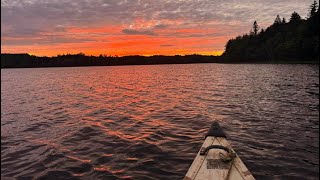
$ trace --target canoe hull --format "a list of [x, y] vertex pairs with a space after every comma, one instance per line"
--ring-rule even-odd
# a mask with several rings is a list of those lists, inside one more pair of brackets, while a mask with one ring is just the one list
[[234, 158], [230, 161], [223, 161], [223, 157], [229, 156], [227, 152], [221, 149], [212, 149], [208, 151], [205, 155], [201, 155], [201, 150], [212, 145], [214, 145], [226, 147], [234, 152], [231, 146], [227, 141], [224, 135], [218, 135], [222, 137], [207, 136], [201, 148], [192, 164], [187, 173], [184, 180], [227, 180], [225, 179], [234, 180], [253, 180], [255, 179], [247, 168], [241, 160], [238, 155], [235, 154]]

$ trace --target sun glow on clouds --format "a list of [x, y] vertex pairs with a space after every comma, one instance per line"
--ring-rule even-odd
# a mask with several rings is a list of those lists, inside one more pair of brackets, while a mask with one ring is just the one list
[[97, 55], [102, 54], [123, 56], [128, 55], [178, 55], [190, 54], [219, 55], [223, 52], [225, 43], [231, 38], [249, 31], [254, 20], [258, 20], [263, 25], [271, 24], [276, 14], [287, 16], [293, 11], [307, 12], [308, 6], [312, 0], [303, 1], [287, 0], [271, 0], [267, 2], [248, 0], [229, 1], [215, 0], [201, 0], [197, 1], [189, 0], [182, 1], [170, 0], [95, 0], [91, 1], [81, 0], [67, 0], [63, 1], [51, 0], [34, 0], [30, 1], [2, 0], [1, 5], [1, 53], [28, 53], [43, 56], [54, 56], [58, 54], [75, 53], [82, 52], [89, 55]]

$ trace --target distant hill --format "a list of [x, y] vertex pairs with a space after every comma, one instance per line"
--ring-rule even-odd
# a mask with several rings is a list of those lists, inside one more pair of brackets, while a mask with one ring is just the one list
[[317, 2], [315, 1], [310, 7], [309, 15], [307, 19], [302, 19], [298, 13], [293, 12], [288, 23], [284, 18], [282, 20], [278, 14], [273, 25], [264, 30], [259, 31], [259, 27], [257, 22], [255, 22], [250, 33], [235, 38], [228, 41], [224, 54], [222, 56], [225, 62], [283, 62], [287, 63], [294, 62], [314, 62], [319, 63], [319, 8]]

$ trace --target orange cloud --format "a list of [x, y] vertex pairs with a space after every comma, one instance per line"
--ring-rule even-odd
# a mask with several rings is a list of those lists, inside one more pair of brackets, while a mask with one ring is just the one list
[[[158, 35], [144, 35], [126, 34], [121, 31], [125, 28], [122, 26], [105, 26], [103, 27], [86, 28], [74, 27], [65, 28], [64, 32], [41, 32], [40, 35], [28, 37], [2, 37], [1, 40], [3, 45], [1, 48], [2, 52], [9, 53], [28, 53], [41, 56], [54, 56], [59, 54], [76, 53], [82, 52], [88, 55], [97, 55], [101, 54], [122, 56], [131, 55], [180, 55], [189, 54], [218, 55], [222, 54], [225, 42], [231, 37], [223, 36], [211, 36], [206, 34], [215, 33], [217, 29], [176, 28], [172, 28], [165, 26], [153, 29]], [[155, 27], [156, 22], [152, 22], [146, 23], [138, 19], [134, 22], [139, 22], [141, 26], [147, 27], [145, 26]], [[19, 44], [19, 42], [36, 42], [31, 44]], [[10, 41], [13, 45], [5, 45]]]

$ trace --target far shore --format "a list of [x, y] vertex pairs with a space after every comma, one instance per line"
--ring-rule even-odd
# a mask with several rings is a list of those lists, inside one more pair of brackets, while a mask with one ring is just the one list
[[1, 54], [1, 69], [18, 68], [42, 68], [65, 67], [81, 67], [104, 66], [115, 66], [138, 65], [148, 65], [181, 64], [201, 64], [205, 63], [228, 64], [319, 64], [319, 60], [272, 60], [268, 61], [264, 60], [241, 60], [235, 58], [231, 59], [221, 56], [205, 56], [201, 55], [171, 56], [129, 56], [121, 57], [99, 56], [87, 56], [83, 54], [65, 55], [58, 56], [52, 57], [42, 57], [32, 56], [28, 54]]

